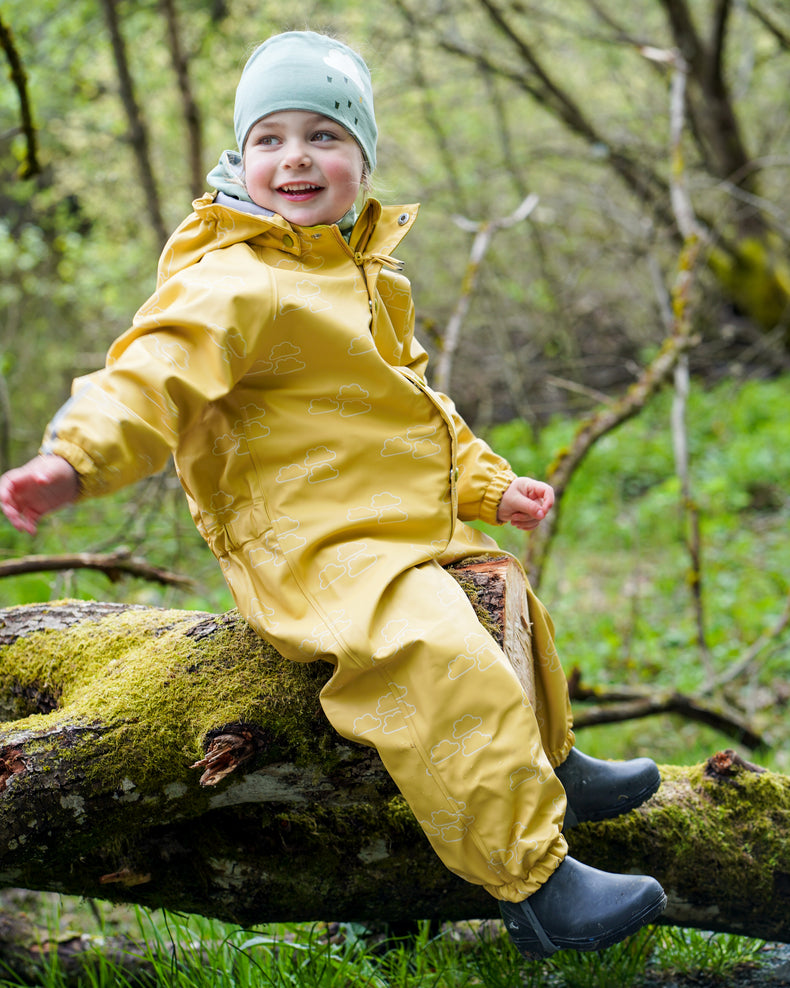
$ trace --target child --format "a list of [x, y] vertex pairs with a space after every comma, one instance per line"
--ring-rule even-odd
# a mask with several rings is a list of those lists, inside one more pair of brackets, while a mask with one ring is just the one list
[[375, 165], [377, 135], [369, 73], [361, 57], [338, 41], [309, 32], [290, 32], [270, 38], [249, 59], [238, 86], [234, 120], [239, 152], [226, 151], [209, 179], [218, 192], [201, 197], [163, 250], [155, 295], [137, 312], [132, 328], [111, 346], [105, 369], [76, 382], [70, 399], [51, 421], [40, 456], [0, 479], [0, 503], [13, 525], [32, 533], [41, 515], [74, 500], [110, 492], [162, 468], [171, 452], [198, 528], [216, 556], [239, 608], [253, 628], [293, 661], [327, 660], [335, 667], [321, 700], [330, 721], [344, 737], [375, 747], [446, 867], [499, 899], [507, 927], [522, 952], [545, 957], [562, 948], [595, 950], [616, 942], [659, 914], [666, 901], [660, 885], [649, 877], [602, 873], [568, 858], [562, 825], [614, 816], [645, 801], [660, 785], [653, 761], [599, 762], [575, 750], [566, 683], [555, 651], [551, 619], [530, 591], [537, 701], [533, 710], [500, 648], [478, 622], [470, 604], [443, 564], [496, 550], [495, 542], [464, 523], [476, 519], [530, 530], [539, 524], [554, 503], [550, 485], [514, 475], [507, 463], [472, 434], [449, 400], [425, 383], [426, 354], [414, 338], [411, 290], [392, 254], [416, 218], [417, 206], [387, 208], [368, 198], [357, 217], [355, 202]]

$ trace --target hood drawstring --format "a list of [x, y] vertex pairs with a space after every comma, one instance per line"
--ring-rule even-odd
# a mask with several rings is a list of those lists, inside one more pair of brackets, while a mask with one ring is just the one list
[[377, 262], [388, 268], [397, 272], [401, 272], [404, 267], [404, 262], [387, 254], [376, 252], [364, 252], [356, 251], [354, 254], [354, 261], [358, 266], [363, 267], [366, 262]]

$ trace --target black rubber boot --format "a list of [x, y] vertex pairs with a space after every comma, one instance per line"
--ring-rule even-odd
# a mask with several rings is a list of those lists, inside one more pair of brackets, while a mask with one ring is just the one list
[[620, 815], [642, 804], [658, 790], [661, 781], [657, 765], [649, 758], [639, 758], [626, 761], [607, 761], [595, 759], [572, 748], [566, 760], [553, 771], [565, 789], [568, 804], [563, 829], [568, 829], [578, 823], [606, 819]]
[[666, 896], [658, 881], [648, 876], [619, 875], [598, 871], [567, 856], [543, 886], [521, 903], [500, 902], [500, 911], [506, 927], [515, 945], [524, 956], [532, 958], [546, 958], [560, 950], [597, 951], [617, 943], [657, 917], [666, 906]]

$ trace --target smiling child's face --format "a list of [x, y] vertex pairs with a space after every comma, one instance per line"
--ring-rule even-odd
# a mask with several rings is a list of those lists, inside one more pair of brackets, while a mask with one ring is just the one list
[[244, 168], [246, 189], [253, 202], [282, 216], [292, 224], [306, 226], [336, 223], [354, 204], [363, 182], [363, 155], [357, 142], [341, 125], [319, 114], [301, 110], [287, 110], [273, 113], [256, 122], [250, 130], [244, 148]]

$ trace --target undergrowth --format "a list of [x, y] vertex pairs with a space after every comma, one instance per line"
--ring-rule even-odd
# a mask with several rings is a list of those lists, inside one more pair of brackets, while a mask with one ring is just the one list
[[[176, 915], [42, 894], [35, 902], [30, 892], [27, 905], [33, 905], [43, 923], [36, 980], [15, 978], [8, 967], [0, 975], [0, 988], [181, 988], [507, 988], [624, 988], [667, 983], [685, 976], [684, 984], [719, 982], [727, 988], [729, 978], [739, 967], [759, 965], [765, 946], [761, 940], [666, 927], [646, 927], [622, 943], [596, 954], [562, 952], [547, 961], [527, 961], [518, 955], [498, 922], [448, 924], [438, 930], [427, 922], [417, 923], [410, 936], [384, 938], [357, 924], [274, 925], [249, 930], [198, 916]], [[61, 956], [55, 946], [69, 943], [75, 925], [83, 931], [78, 962], [69, 951]]]

